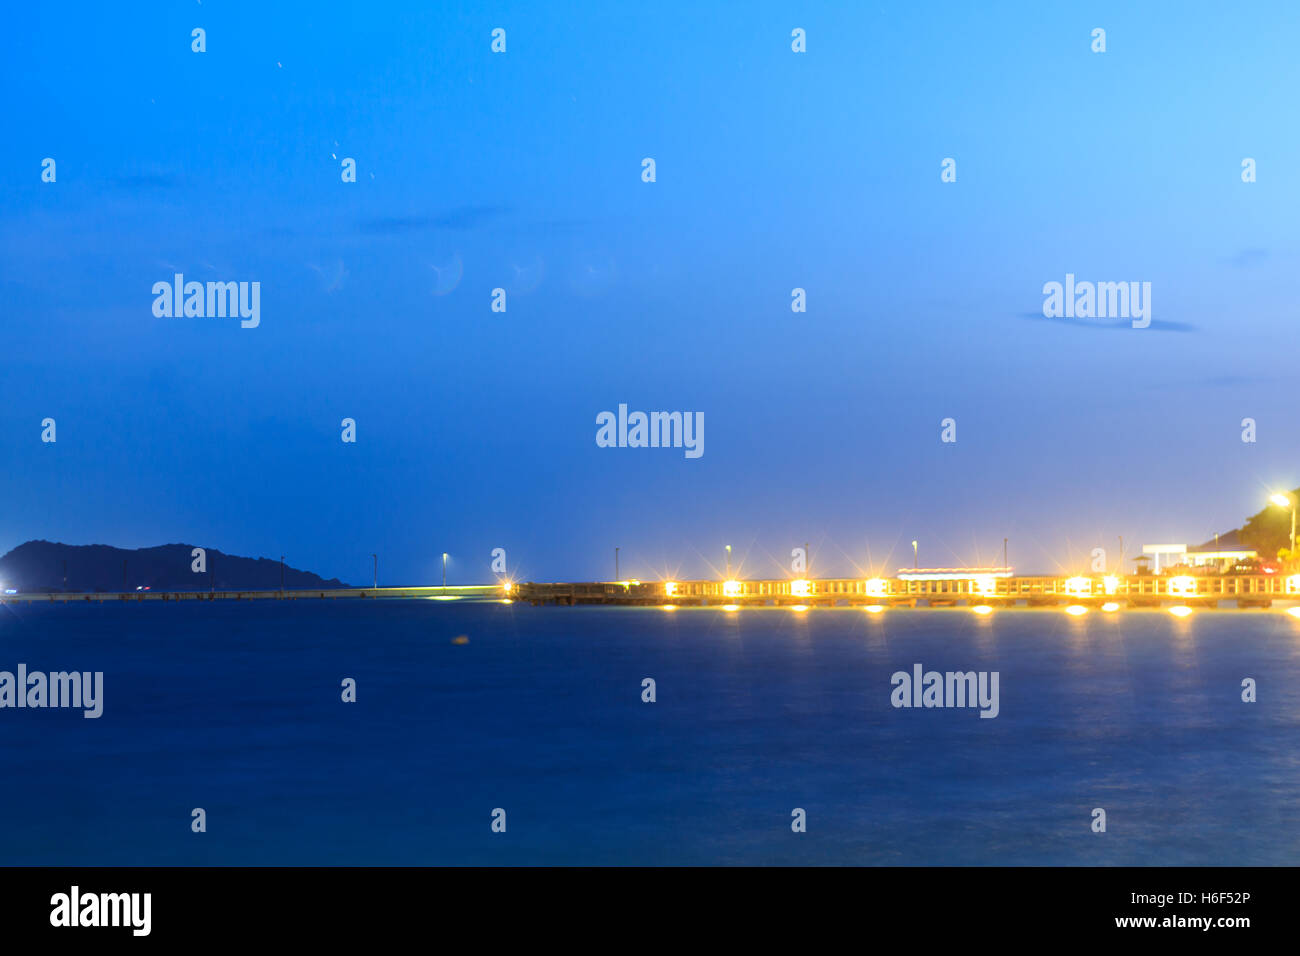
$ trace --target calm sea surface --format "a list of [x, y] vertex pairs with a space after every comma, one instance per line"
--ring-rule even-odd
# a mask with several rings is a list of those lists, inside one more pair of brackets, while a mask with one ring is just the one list
[[[964, 610], [755, 610], [556, 608], [436, 601], [0, 606], [0, 669], [104, 671], [104, 716], [90, 721], [74, 710], [0, 709], [0, 864], [1201, 864], [1300, 864], [1300, 622], [1276, 610], [1200, 612], [1183, 622], [1156, 610], [1071, 618], [1057, 610], [1007, 610], [982, 619]], [[919, 663], [929, 670], [1000, 671], [1000, 716], [982, 720], [975, 709], [894, 709], [890, 675]], [[1258, 681], [1258, 704], [1240, 701], [1245, 677]], [[207, 833], [191, 833], [191, 809], [207, 811]], [[807, 833], [791, 833], [792, 809], [807, 810]], [[1107, 833], [1089, 830], [1095, 806], [1107, 811]], [[342, 703], [340, 683], [356, 679], [358, 702]], [[492, 809], [506, 810], [507, 832], [491, 832]], [[656, 680], [657, 703], [640, 700], [645, 677]]]

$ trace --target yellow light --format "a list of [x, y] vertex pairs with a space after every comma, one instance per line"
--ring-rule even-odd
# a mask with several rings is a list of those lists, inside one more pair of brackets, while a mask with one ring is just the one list
[[1194, 596], [1197, 592], [1197, 582], [1195, 577], [1189, 576], [1177, 576], [1169, 580], [1167, 587], [1167, 593], [1172, 596]]
[[1077, 617], [1087, 614], [1089, 609], [1085, 606], [1075, 604], [1077, 605], [1070, 605], [1065, 609], [1067, 614]]
[[1300, 574], [1288, 576], [1285, 582], [1286, 586], [1286, 593], [1291, 594], [1296, 594], [1300, 593]]
[[1291, 506], [1292, 502], [1289, 496], [1281, 493], [1270, 495], [1270, 502], [1280, 507], [1286, 507]]
[[1193, 609], [1189, 607], [1180, 605], [1169, 608], [1169, 613], [1179, 618], [1185, 618], [1189, 616], [1193, 613]]
[[500, 603], [508, 605], [513, 603], [511, 599], [501, 599]]
[[723, 583], [723, 592], [725, 596], [732, 597], [740, 596], [742, 590], [741, 583], [734, 580], [730, 580]]
[[991, 595], [996, 593], [996, 580], [994, 576], [989, 574], [975, 576], [971, 580], [975, 587], [975, 592], [982, 595]]
[[733, 612], [739, 610], [739, 605], [733, 604], [728, 604], [723, 607], [724, 611]]
[[1104, 591], [1108, 595], [1112, 595], [1118, 593], [1119, 581], [1118, 576], [1108, 575], [1103, 578]]
[[889, 584], [887, 580], [879, 578], [874, 578], [865, 581], [865, 592], [868, 596], [877, 597], [884, 597], [888, 595]]
[[502, 587], [503, 585], [503, 590], [506, 594], [510, 593], [513, 587], [513, 583], [509, 581], [504, 581]]
[[813, 592], [813, 583], [805, 579], [800, 579], [791, 582], [791, 595], [805, 597], [810, 596]]
[[1287, 613], [1295, 618], [1300, 619], [1300, 607], [1294, 607], [1287, 609]]
[[1086, 596], [1091, 594], [1093, 582], [1089, 577], [1070, 577], [1065, 583], [1066, 593], [1075, 596]]
[[977, 605], [972, 608], [972, 611], [976, 614], [983, 616], [991, 614], [993, 610], [992, 606], [984, 605]]
[[794, 605], [791, 609], [797, 612], [803, 612], [808, 610], [808, 605]]
[[677, 593], [678, 583], [670, 581], [664, 584], [666, 596], [676, 596], [678, 592]]
[[1108, 602], [1102, 605], [1102, 610], [1106, 612], [1114, 612], [1119, 610], [1120, 606], [1118, 603], [1112, 602]]
[[667, 604], [662, 606], [664, 610], [668, 611], [672, 611], [676, 609], [676, 606], [671, 604]]
[[871, 614], [881, 614], [885, 609], [885, 607], [878, 605], [869, 605], [864, 609]]

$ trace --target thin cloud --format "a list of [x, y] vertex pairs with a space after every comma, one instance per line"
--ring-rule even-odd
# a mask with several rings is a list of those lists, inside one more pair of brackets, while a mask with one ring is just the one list
[[1222, 261], [1235, 268], [1250, 268], [1262, 264], [1268, 257], [1268, 251], [1260, 248], [1248, 248]]

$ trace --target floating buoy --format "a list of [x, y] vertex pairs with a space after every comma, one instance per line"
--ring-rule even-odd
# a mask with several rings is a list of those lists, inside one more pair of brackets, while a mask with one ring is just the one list
[[469, 643], [469, 637], [462, 635], [453, 638], [451, 642], [455, 645], [464, 645]]

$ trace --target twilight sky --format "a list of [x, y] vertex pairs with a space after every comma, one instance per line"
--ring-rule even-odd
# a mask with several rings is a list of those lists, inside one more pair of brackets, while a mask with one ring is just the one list
[[[1300, 485], [1296, 381], [1300, 10], [1294, 3], [862, 4], [527, 3], [234, 4], [212, 0], [161, 5], [19, 4], [0, 40], [6, 132], [0, 150], [0, 553], [30, 538], [134, 547], [185, 541], [365, 583], [377, 550], [382, 584], [435, 583], [445, 550], [452, 584], [489, 580], [490, 550], [505, 547], [512, 575], [536, 581], [610, 578], [618, 545], [624, 576], [710, 576], [730, 543], [747, 576], [782, 576], [791, 547], [811, 542], [815, 575], [909, 567], [915, 537], [923, 567], [999, 562], [1003, 536], [1020, 570], [1083, 568], [1091, 547], [1202, 541], [1262, 507], [1269, 488]], [[1150, 281], [1154, 322], [1145, 330], [1042, 318], [1044, 282]], [[597, 448], [596, 415], [618, 408], [703, 412], [705, 451]], [[261, 282], [261, 322], [153, 316], [153, 282], [186, 279]], [[807, 289], [807, 313], [790, 311], [792, 288]], [[357, 183], [341, 182], [341, 158], [357, 160]], [[943, 158], [956, 158], [957, 183], [939, 181]], [[957, 443], [939, 441], [943, 418], [957, 420]], [[807, 53], [790, 51], [792, 28], [807, 30]], [[1258, 182], [1242, 183], [1242, 158], [1257, 160]], [[507, 289], [507, 312], [490, 311], [494, 287]], [[1257, 443], [1241, 442], [1244, 417], [1257, 420]], [[191, 52], [192, 28], [205, 28], [207, 52]], [[40, 441], [45, 417], [57, 420], [57, 443]], [[356, 444], [339, 440], [346, 417], [357, 420]], [[43, 158], [56, 159], [57, 182], [41, 182]], [[490, 52], [495, 27], [506, 29], [507, 52]], [[642, 182], [642, 158], [655, 158], [657, 182]], [[1106, 29], [1106, 53], [1091, 52], [1094, 27]]]

